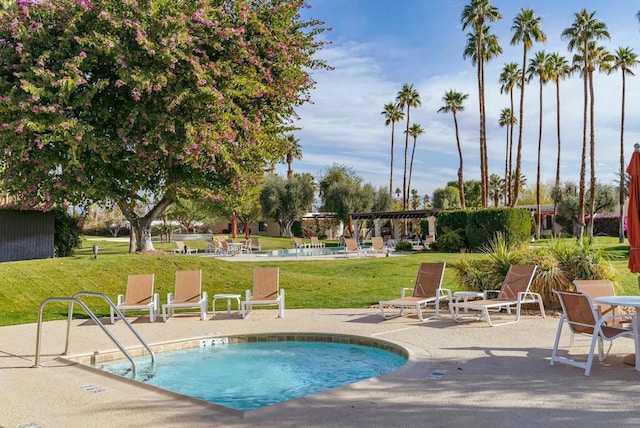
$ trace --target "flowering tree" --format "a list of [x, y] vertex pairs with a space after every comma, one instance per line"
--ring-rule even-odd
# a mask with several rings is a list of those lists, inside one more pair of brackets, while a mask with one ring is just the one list
[[[316, 38], [323, 30], [318, 21], [302, 21], [299, 14], [305, 0], [18, 0], [0, 5], [0, 170], [2, 184], [24, 207], [45, 206], [66, 202], [81, 204], [108, 198], [115, 201], [132, 226], [131, 251], [152, 249], [149, 224], [180, 196], [216, 199], [230, 193], [241, 194], [260, 180], [265, 167], [284, 157], [287, 148], [282, 136], [283, 127], [295, 116], [295, 107], [307, 101], [313, 84], [309, 72], [326, 64], [312, 57], [323, 44]], [[148, 198], [144, 212], [133, 208]]]

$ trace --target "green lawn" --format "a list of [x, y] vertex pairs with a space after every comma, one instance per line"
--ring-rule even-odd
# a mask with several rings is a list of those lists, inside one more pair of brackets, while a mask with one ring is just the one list
[[[155, 290], [160, 294], [161, 302], [166, 302], [166, 294], [173, 291], [174, 275], [177, 270], [201, 269], [203, 273], [203, 288], [211, 296], [216, 293], [241, 293], [251, 286], [251, 277], [253, 266], [280, 266], [280, 285], [286, 290], [286, 308], [342, 308], [367, 307], [381, 300], [399, 296], [401, 287], [412, 287], [418, 263], [443, 261], [451, 264], [459, 262], [461, 254], [417, 253], [404, 257], [382, 258], [361, 258], [296, 261], [273, 260], [254, 262], [229, 262], [215, 258], [173, 254], [169, 251], [175, 247], [175, 243], [156, 244], [157, 253], [144, 255], [127, 253], [129, 243], [87, 240], [74, 257], [0, 263], [0, 275], [3, 279], [0, 294], [3, 309], [0, 313], [0, 326], [36, 322], [41, 301], [53, 296], [68, 297], [78, 291], [94, 291], [107, 294], [114, 302], [117, 294], [125, 291], [128, 274], [155, 273]], [[598, 238], [596, 244], [601, 245], [607, 254], [615, 258], [612, 262], [618, 273], [617, 280], [626, 294], [640, 294], [636, 274], [629, 273], [626, 267], [627, 244], [618, 244], [614, 238]], [[67, 303], [51, 303], [46, 306], [44, 320], [63, 319], [67, 312]], [[278, 238], [260, 238], [263, 249], [291, 248], [293, 240]], [[108, 306], [99, 299], [88, 298], [89, 306], [101, 315], [108, 315]], [[446, 269], [443, 287], [459, 290], [453, 269]], [[188, 241], [191, 247], [205, 249], [205, 241]], [[95, 260], [91, 249], [95, 243], [99, 248], [99, 257]], [[470, 258], [485, 257], [481, 254], [468, 254]], [[82, 309], [75, 310], [81, 317]], [[219, 310], [227, 303], [222, 301]]]

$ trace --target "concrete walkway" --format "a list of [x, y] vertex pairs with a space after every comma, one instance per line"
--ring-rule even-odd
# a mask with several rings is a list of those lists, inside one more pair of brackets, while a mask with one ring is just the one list
[[[177, 316], [167, 322], [149, 323], [147, 317], [133, 318], [135, 327], [150, 344], [177, 339], [223, 335], [294, 332], [316, 332], [358, 335], [387, 340], [406, 347], [411, 353], [410, 361], [401, 369], [388, 375], [250, 412], [241, 417], [193, 400], [181, 399], [169, 394], [65, 363], [57, 359], [63, 351], [66, 321], [45, 322], [43, 333], [41, 368], [33, 368], [36, 332], [35, 324], [0, 328], [0, 427], [210, 427], [214, 426], [313, 427], [565, 427], [640, 427], [640, 373], [622, 362], [622, 357], [633, 350], [632, 340], [617, 340], [604, 364], [595, 361], [590, 378], [581, 369], [564, 365], [549, 366], [549, 359], [558, 319], [553, 317], [525, 316], [516, 324], [492, 328], [483, 322], [455, 323], [448, 317], [419, 323], [416, 317], [404, 317], [383, 321], [376, 309], [287, 310], [285, 319], [275, 319], [276, 310], [255, 311], [246, 319], [224, 313], [202, 322], [195, 316]], [[76, 320], [71, 330], [70, 355], [116, 348], [92, 322]], [[108, 328], [128, 346], [135, 346], [135, 340], [121, 321]], [[586, 341], [578, 341], [572, 352], [586, 353]], [[433, 373], [445, 373], [439, 378]]]

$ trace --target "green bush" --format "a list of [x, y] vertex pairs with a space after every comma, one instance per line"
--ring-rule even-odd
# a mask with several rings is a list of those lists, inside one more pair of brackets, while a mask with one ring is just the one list
[[80, 219], [74, 217], [70, 215], [62, 208], [57, 208], [52, 211], [55, 217], [54, 225], [54, 252], [56, 257], [68, 257], [73, 255], [75, 249], [81, 247], [81, 237], [82, 229]]
[[436, 226], [437, 236], [436, 242], [432, 243], [432, 248], [443, 252], [457, 252], [467, 247], [468, 243], [466, 237], [465, 230], [468, 212], [467, 210], [453, 210], [442, 212], [438, 214]]
[[458, 231], [446, 228], [439, 233], [435, 242], [430, 245], [431, 248], [437, 251], [442, 252], [459, 252], [464, 250], [466, 246], [462, 234]]
[[412, 243], [407, 241], [401, 241], [396, 244], [395, 249], [397, 251], [412, 251], [413, 249]]
[[480, 248], [494, 238], [497, 232], [504, 233], [504, 237], [508, 242], [516, 244], [527, 242], [530, 238], [532, 219], [530, 212], [522, 209], [506, 208], [491, 208], [489, 209], [474, 211], [468, 213], [465, 232], [467, 241], [472, 248]]

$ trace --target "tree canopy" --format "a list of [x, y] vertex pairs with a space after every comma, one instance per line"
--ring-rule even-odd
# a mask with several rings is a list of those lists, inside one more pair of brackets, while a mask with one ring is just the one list
[[[301, 21], [299, 12], [304, 0], [187, 0], [22, 0], [0, 10], [0, 145], [0, 167], [4, 187], [26, 207], [46, 207], [67, 201], [77, 205], [107, 198], [116, 201], [136, 232], [138, 250], [153, 248], [145, 233], [151, 221], [180, 196], [218, 198], [229, 192], [242, 193], [260, 180], [266, 166], [286, 155], [286, 146], [280, 135], [284, 125], [295, 116], [295, 108], [308, 100], [313, 83], [309, 71], [326, 65], [313, 57], [322, 44], [316, 37], [323, 31], [318, 21]], [[138, 201], [153, 194], [154, 203], [141, 214], [133, 208]]]

